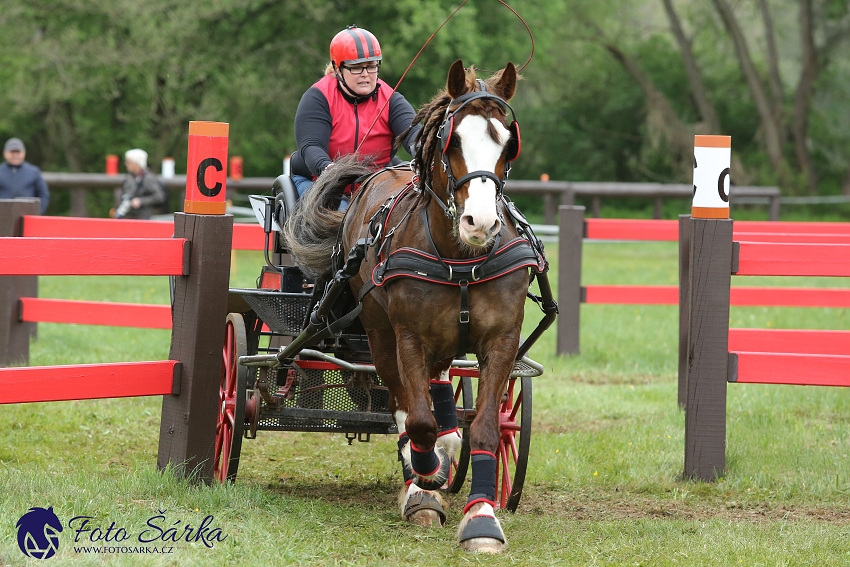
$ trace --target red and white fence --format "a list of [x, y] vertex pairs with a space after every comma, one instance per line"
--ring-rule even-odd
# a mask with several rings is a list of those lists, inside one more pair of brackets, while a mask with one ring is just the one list
[[[38, 211], [38, 201], [0, 201], [0, 220], [11, 220], [7, 226], [22, 236], [0, 236], [0, 284], [8, 297], [21, 289], [20, 280], [28, 282], [37, 275], [154, 275], [175, 277], [173, 305], [168, 308], [172, 333], [169, 360], [37, 367], [0, 368], [0, 403], [13, 403], [163, 395], [158, 465], [161, 469], [170, 465], [184, 472], [196, 472], [202, 479], [212, 479], [215, 432], [222, 361], [221, 357], [228, 296], [233, 224], [231, 216], [176, 213], [174, 223], [143, 225], [128, 221], [108, 221], [112, 238], [93, 231], [82, 237], [64, 232], [61, 236], [44, 234], [32, 227], [47, 218], [25, 216]], [[70, 319], [68, 302], [24, 296], [19, 305], [28, 318], [9, 321], [15, 311], [6, 301], [6, 337], [29, 342], [32, 320], [47, 320], [51, 305], [62, 315], [53, 318]], [[151, 325], [164, 326], [161, 305], [154, 311], [148, 306], [86, 302], [91, 309], [72, 322], [113, 320], [119, 310], [126, 317], [154, 315]], [[139, 229], [131, 237], [118, 231]], [[24, 332], [13, 332], [17, 324]]]

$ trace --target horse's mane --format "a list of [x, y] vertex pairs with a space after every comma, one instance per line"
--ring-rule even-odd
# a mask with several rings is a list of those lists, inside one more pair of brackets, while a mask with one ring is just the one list
[[[440, 157], [439, 141], [437, 135], [446, 115], [446, 111], [453, 99], [448, 93], [446, 88], [442, 88], [429, 102], [422, 106], [416, 114], [410, 127], [395, 140], [396, 149], [400, 145], [401, 141], [406, 139], [410, 132], [416, 125], [421, 123], [423, 127], [417, 135], [416, 144], [418, 149], [413, 157], [412, 163], [414, 170], [418, 172], [420, 182], [431, 186], [433, 173], [431, 167]], [[467, 92], [480, 90], [477, 81], [477, 74], [475, 68], [471, 66], [466, 70], [466, 80]], [[498, 81], [502, 75], [503, 69], [498, 71], [484, 82], [489, 91]], [[488, 103], [480, 101], [473, 101], [470, 106], [480, 106]], [[495, 134], [494, 130], [491, 135]]]

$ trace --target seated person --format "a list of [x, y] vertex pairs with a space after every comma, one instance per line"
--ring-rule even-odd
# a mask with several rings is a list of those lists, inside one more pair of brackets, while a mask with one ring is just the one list
[[[314, 180], [326, 169], [333, 166], [333, 158], [353, 153], [362, 142], [359, 154], [370, 157], [378, 167], [386, 167], [393, 158], [393, 139], [409, 128], [415, 115], [414, 109], [399, 92], [392, 93], [392, 87], [377, 77], [383, 56], [377, 38], [365, 29], [349, 26], [334, 37], [330, 45], [330, 61], [325, 70], [325, 76], [309, 88], [302, 97], [297, 109], [295, 120], [295, 132], [298, 149], [291, 157], [292, 178], [300, 198], [311, 186]], [[401, 144], [413, 156], [414, 142], [421, 126], [416, 126]], [[348, 200], [344, 198], [339, 210], [345, 210]]]

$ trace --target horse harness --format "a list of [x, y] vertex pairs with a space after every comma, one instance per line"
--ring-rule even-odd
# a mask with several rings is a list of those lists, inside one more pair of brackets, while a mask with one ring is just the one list
[[[531, 268], [533, 278], [549, 271], [542, 244], [525, 218], [503, 192], [512, 162], [520, 153], [519, 127], [512, 107], [500, 97], [487, 91], [483, 81], [478, 80], [480, 90], [464, 94], [449, 103], [444, 120], [438, 131], [442, 165], [447, 176], [448, 205], [425, 183], [419, 183], [417, 174], [398, 194], [389, 197], [371, 219], [367, 236], [358, 240], [349, 252], [343, 265], [340, 246], [336, 248], [333, 256], [334, 276], [320, 304], [338, 297], [342, 287], [357, 273], [370, 248], [375, 248], [375, 267], [372, 271], [370, 280], [362, 287], [357, 297], [358, 312], [364, 297], [376, 287], [382, 287], [392, 281], [405, 278], [459, 287], [460, 295], [458, 357], [467, 355], [470, 319], [468, 300], [468, 286], [489, 281], [521, 269]], [[440, 256], [430, 231], [427, 205], [420, 207], [420, 217], [433, 253], [407, 247], [402, 247], [390, 252], [392, 239], [397, 229], [405, 223], [417, 207], [413, 204], [389, 230], [392, 214], [400, 202], [415, 195], [421, 198], [426, 190], [427, 196], [435, 200], [449, 218], [456, 220], [455, 192], [465, 184], [474, 178], [491, 179], [497, 186], [497, 200], [502, 202], [520, 236], [501, 244], [504, 229], [499, 231], [489, 253], [469, 259], [445, 259]], [[512, 118], [504, 172], [501, 178], [488, 171], [473, 171], [455, 180], [447, 153], [454, 126], [454, 118], [467, 104], [480, 99], [488, 99], [497, 103], [506, 113], [510, 110]], [[557, 310], [557, 304], [550, 305], [528, 291], [528, 296], [545, 310]], [[372, 181], [386, 168], [362, 180], [361, 191]]]
[[[344, 285], [357, 273], [370, 247], [375, 249], [375, 265], [370, 278], [360, 290], [356, 298], [358, 306], [369, 292], [398, 279], [409, 278], [432, 283], [459, 287], [460, 293], [458, 358], [467, 354], [470, 320], [468, 301], [469, 286], [489, 281], [521, 269], [532, 268], [532, 278], [549, 270], [542, 244], [533, 232], [528, 222], [511, 201], [501, 194], [501, 200], [520, 235], [501, 245], [503, 230], [499, 232], [489, 253], [469, 259], [444, 259], [438, 252], [429, 229], [427, 206], [420, 207], [420, 215], [432, 252], [428, 252], [408, 247], [402, 247], [389, 252], [395, 232], [409, 219], [416, 206], [411, 206], [397, 221], [391, 217], [398, 204], [404, 199], [423, 194], [416, 188], [415, 178], [398, 193], [388, 198], [370, 221], [368, 236], [357, 240], [341, 267], [341, 255], [336, 253], [334, 263], [337, 268], [331, 286]], [[540, 305], [540, 298], [529, 293], [530, 297]], [[385, 228], [394, 222], [390, 229]], [[362, 185], [372, 180], [373, 176]]]

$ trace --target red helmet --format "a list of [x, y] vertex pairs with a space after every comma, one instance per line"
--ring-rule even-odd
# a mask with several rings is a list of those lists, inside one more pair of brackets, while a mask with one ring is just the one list
[[371, 61], [382, 61], [381, 47], [376, 37], [367, 30], [351, 25], [334, 36], [330, 44], [330, 59], [336, 67], [343, 63], [351, 65]]

